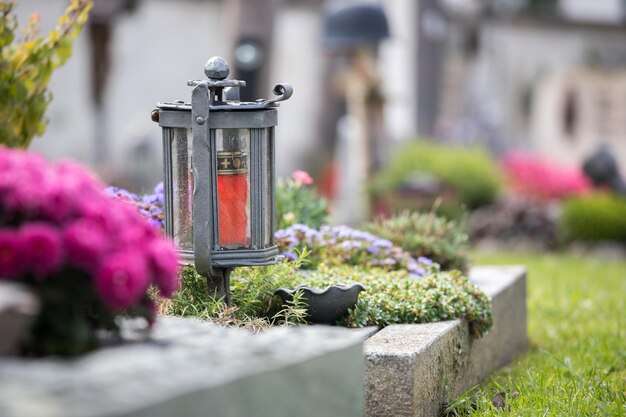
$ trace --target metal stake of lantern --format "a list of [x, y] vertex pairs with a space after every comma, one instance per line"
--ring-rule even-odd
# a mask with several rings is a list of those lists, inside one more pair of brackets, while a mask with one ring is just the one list
[[213, 57], [206, 63], [205, 70], [208, 80], [191, 81], [187, 84], [193, 87], [191, 104], [180, 101], [158, 104], [151, 117], [163, 128], [164, 172], [164, 208], [166, 233], [173, 238], [178, 246], [183, 265], [193, 265], [200, 274], [207, 277], [210, 296], [230, 302], [229, 283], [230, 273], [234, 267], [268, 265], [276, 262], [278, 250], [273, 241], [274, 221], [274, 129], [277, 124], [277, 102], [289, 99], [294, 89], [288, 84], [276, 84], [272, 92], [278, 97], [254, 102], [239, 102], [238, 89], [245, 86], [244, 81], [226, 79], [229, 72], [228, 64], [221, 58]]

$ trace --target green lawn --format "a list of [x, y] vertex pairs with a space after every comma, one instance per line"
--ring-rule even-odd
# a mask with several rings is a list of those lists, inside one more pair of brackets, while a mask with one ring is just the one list
[[[604, 260], [561, 254], [542, 254], [476, 253], [474, 259], [476, 264], [522, 264], [528, 267], [528, 330], [532, 345], [529, 353], [495, 375], [482, 386], [470, 391], [450, 406], [447, 416], [479, 415], [484, 416], [520, 415], [529, 416], [626, 416], [626, 260]], [[498, 392], [506, 393], [505, 408], [497, 408], [491, 403]]]

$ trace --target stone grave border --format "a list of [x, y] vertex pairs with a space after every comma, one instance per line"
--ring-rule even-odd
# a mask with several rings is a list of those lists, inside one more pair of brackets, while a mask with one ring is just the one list
[[467, 322], [458, 320], [427, 324], [389, 326], [379, 331], [375, 328], [353, 329], [319, 326], [273, 329], [257, 336], [238, 329], [221, 328], [197, 320], [166, 317], [160, 317], [149, 343], [138, 341], [100, 350], [75, 360], [0, 358], [0, 415], [4, 417], [161, 417], [177, 415], [186, 416], [253, 417], [372, 417], [437, 416], [444, 403], [455, 398], [524, 351], [528, 345], [526, 326], [526, 275], [523, 267], [478, 267], [471, 271], [470, 278], [490, 296], [493, 305], [494, 328], [481, 339], [471, 339]]

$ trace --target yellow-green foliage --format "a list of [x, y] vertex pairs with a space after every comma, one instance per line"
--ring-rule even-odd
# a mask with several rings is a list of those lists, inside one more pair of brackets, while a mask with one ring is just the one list
[[51, 98], [47, 87], [54, 70], [65, 63], [71, 54], [73, 41], [80, 32], [87, 19], [91, 4], [90, 0], [72, 0], [65, 12], [59, 19], [55, 28], [45, 36], [41, 37], [38, 28], [39, 14], [31, 16], [28, 24], [23, 30], [23, 38], [16, 39], [18, 23], [14, 13], [15, 1], [0, 0], [0, 143], [10, 147], [28, 147], [34, 137], [43, 134], [46, 126], [44, 115]]
[[464, 204], [471, 209], [492, 203], [495, 199], [501, 184], [501, 174], [496, 164], [487, 152], [483, 149], [475, 147], [458, 147], [423, 141], [412, 141], [397, 149], [392, 156], [386, 169], [374, 178], [371, 189], [374, 194], [390, 190], [396, 189], [414, 173], [426, 173], [434, 176], [444, 183], [455, 188], [459, 194], [460, 203]]
[[610, 194], [598, 194], [570, 199], [564, 203], [560, 220], [561, 230], [567, 239], [595, 241], [602, 240], [610, 240], [626, 242], [626, 198]]

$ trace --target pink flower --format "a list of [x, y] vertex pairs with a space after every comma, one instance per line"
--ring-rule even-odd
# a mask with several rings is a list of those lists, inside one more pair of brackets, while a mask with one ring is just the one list
[[562, 167], [537, 157], [519, 152], [514, 152], [504, 156], [503, 165], [511, 187], [517, 192], [524, 195], [545, 199], [561, 199], [573, 195], [583, 194], [589, 191], [590, 184], [580, 169], [573, 167]]
[[30, 223], [22, 227], [19, 234], [23, 244], [23, 253], [26, 269], [34, 274], [37, 278], [42, 279], [58, 270], [61, 265], [63, 259], [62, 244], [61, 237], [56, 229], [44, 223]]
[[21, 240], [16, 232], [8, 230], [0, 230], [0, 280], [7, 279], [15, 279], [21, 274], [23, 266], [23, 261], [21, 255], [23, 252], [22, 244]]
[[292, 178], [297, 182], [306, 185], [310, 185], [314, 182], [311, 176], [306, 172], [302, 170], [297, 170], [292, 173]]
[[96, 286], [102, 298], [108, 306], [114, 309], [123, 309], [131, 306], [140, 300], [145, 293], [149, 283], [149, 280], [144, 260], [140, 253], [136, 250], [131, 249], [123, 252], [118, 252], [106, 259], [99, 272], [96, 277]]
[[71, 265], [86, 271], [97, 271], [109, 247], [108, 238], [102, 226], [99, 224], [86, 219], [81, 219], [69, 225], [65, 230], [63, 236], [64, 245], [67, 261]]
[[164, 297], [170, 297], [175, 292], [179, 285], [177, 273], [178, 265], [178, 261], [174, 246], [167, 240], [161, 238], [152, 242], [147, 248], [146, 252], [154, 283], [155, 283]]

